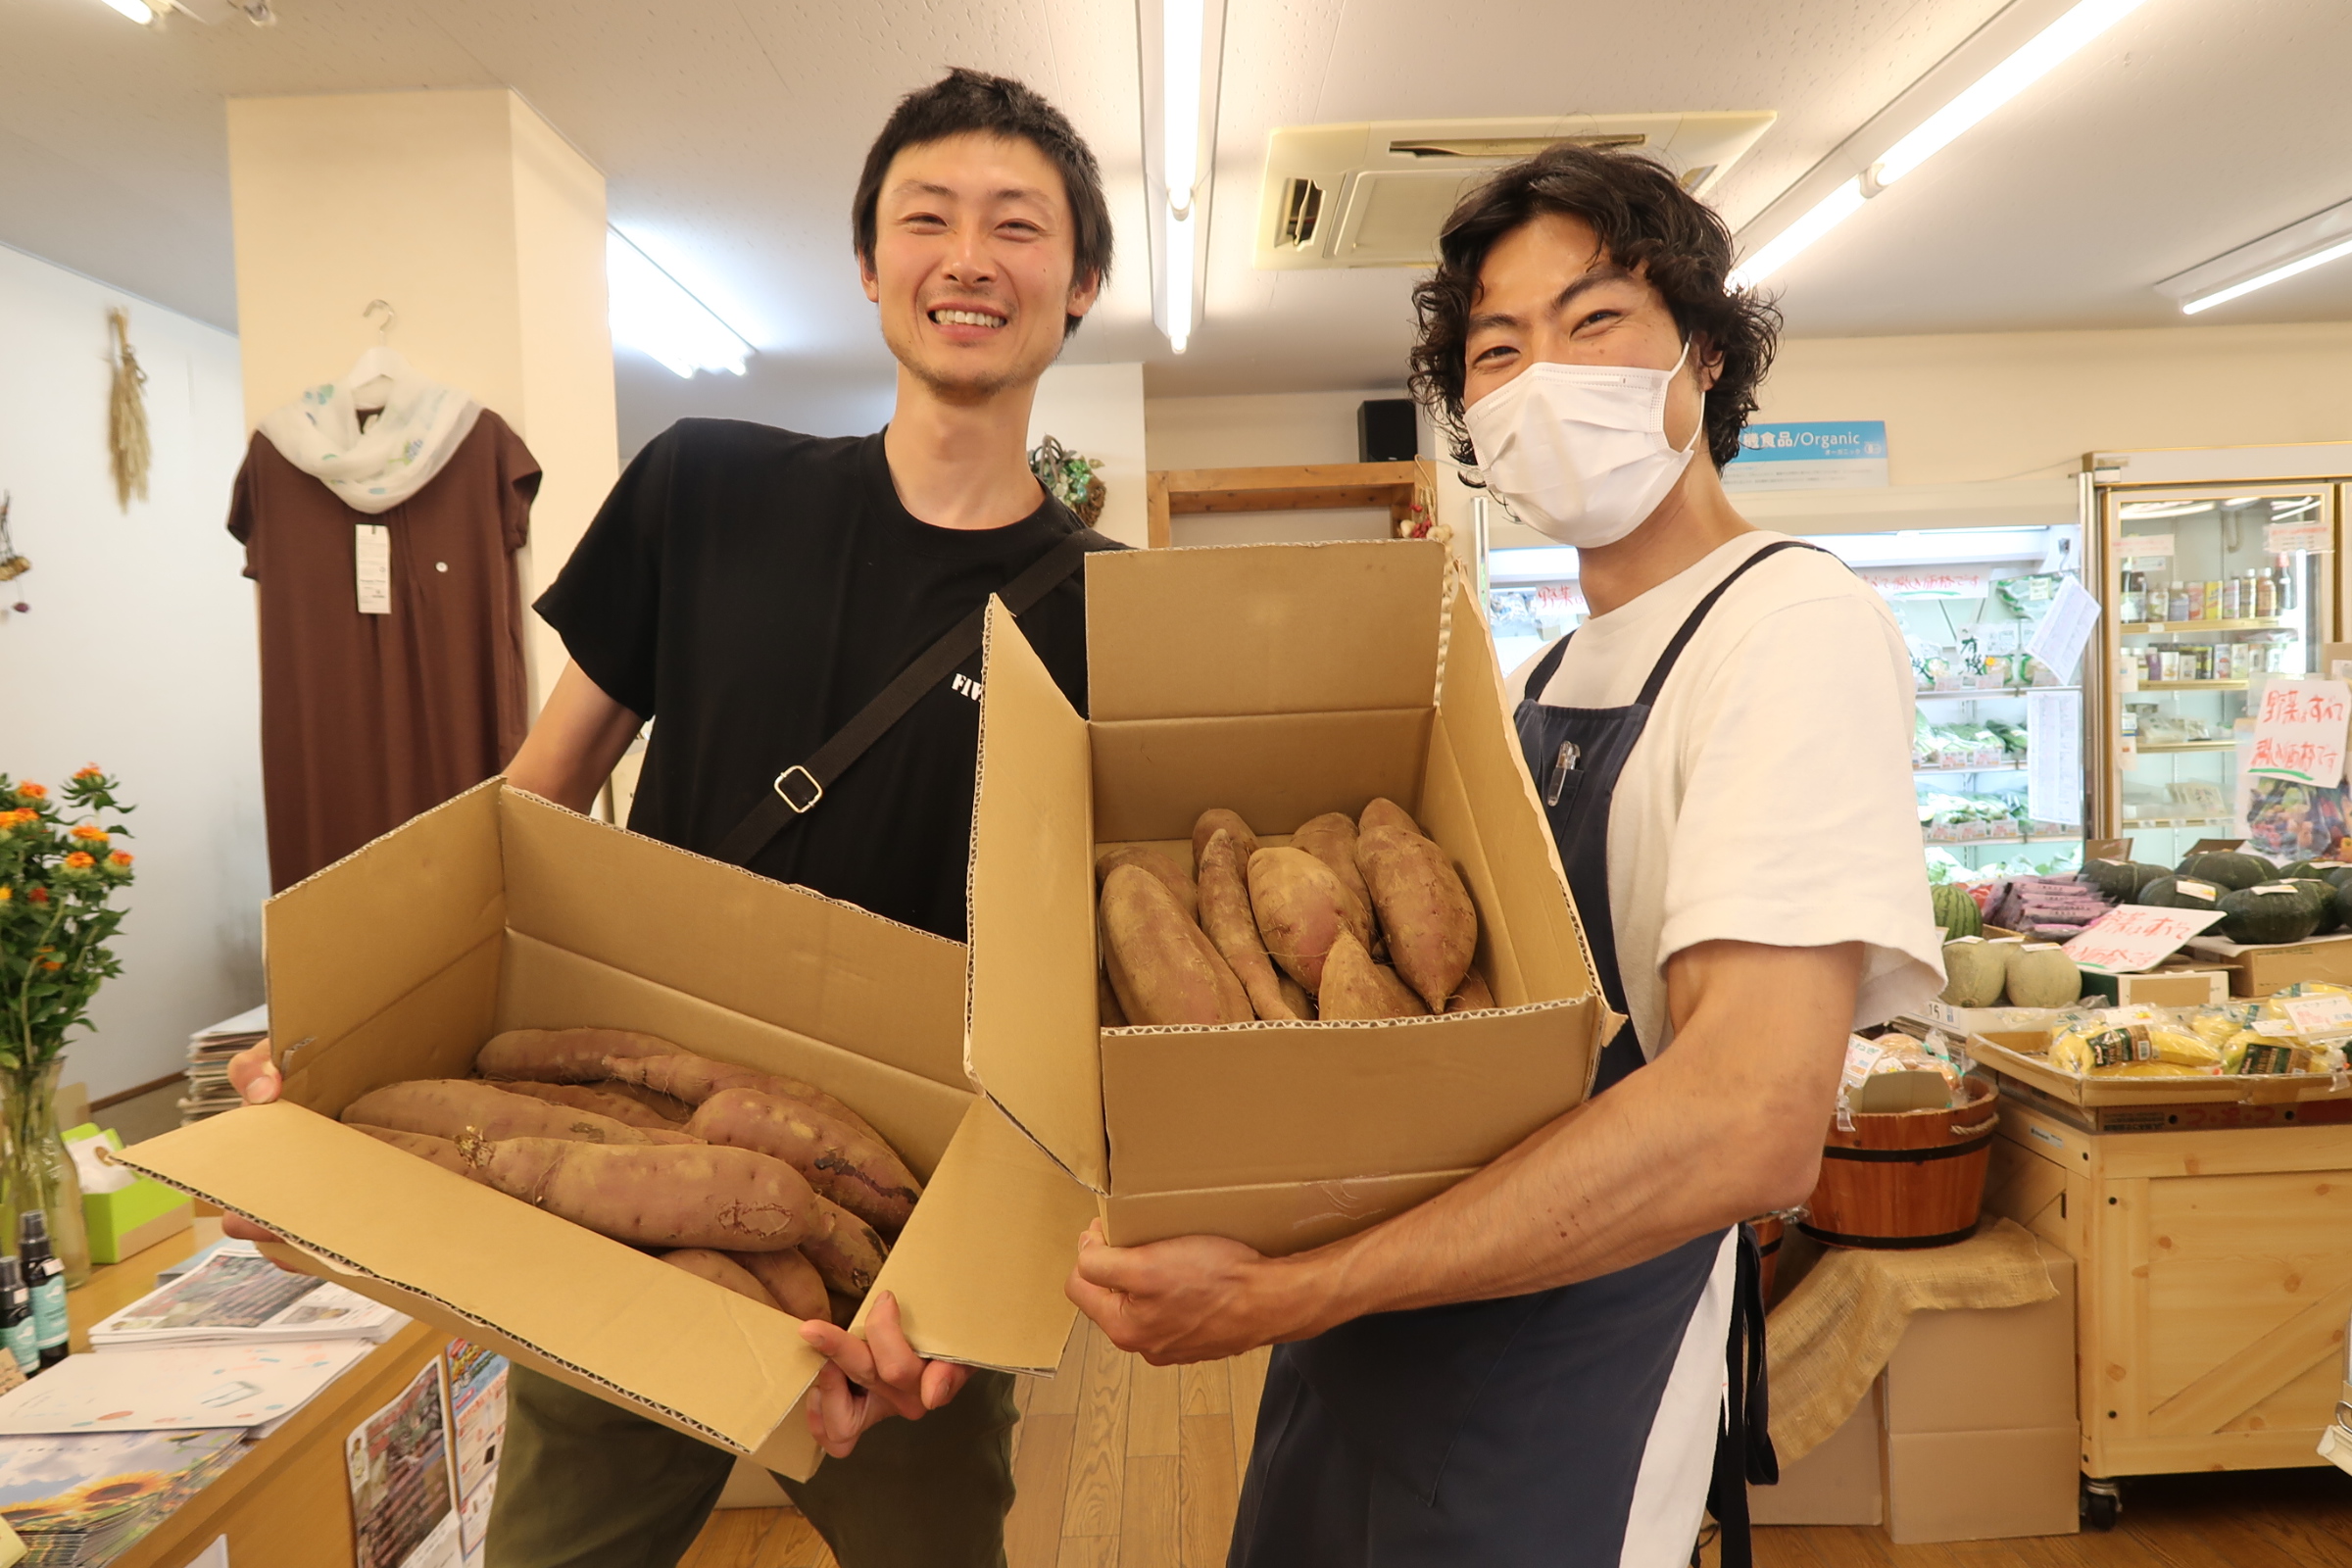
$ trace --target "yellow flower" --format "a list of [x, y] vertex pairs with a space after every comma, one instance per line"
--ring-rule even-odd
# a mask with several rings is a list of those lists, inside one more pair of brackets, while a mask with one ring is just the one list
[[0, 903], [12, 902], [14, 897], [14, 889], [6, 886], [0, 886]]

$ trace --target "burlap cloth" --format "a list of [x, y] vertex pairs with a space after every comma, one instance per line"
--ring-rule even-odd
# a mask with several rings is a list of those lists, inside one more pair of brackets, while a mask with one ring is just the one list
[[2006, 1308], [2046, 1301], [2058, 1294], [2031, 1235], [2012, 1221], [1998, 1218], [1969, 1240], [1948, 1247], [1912, 1250], [1829, 1250], [1770, 1314], [1767, 1329], [1771, 1435], [1782, 1466], [1791, 1464], [1824, 1441], [1851, 1416], [1894, 1351], [1913, 1313], [1924, 1310]]

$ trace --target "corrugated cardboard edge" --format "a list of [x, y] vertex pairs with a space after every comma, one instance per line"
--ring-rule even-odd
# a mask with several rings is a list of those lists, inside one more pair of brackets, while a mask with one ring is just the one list
[[[423, 1317], [456, 1334], [477, 1338], [506, 1351], [519, 1347], [531, 1357], [560, 1369], [565, 1381], [731, 1452], [747, 1455], [776, 1453], [776, 1459], [760, 1461], [800, 1480], [813, 1473], [820, 1452], [796, 1422], [798, 1404], [756, 1448], [746, 1449], [713, 1428], [673, 1409], [626, 1391], [589, 1370], [466, 1312], [442, 1298], [387, 1280], [333, 1250], [296, 1237], [284, 1236], [278, 1244], [261, 1244], [266, 1255], [298, 1271], [322, 1277], [411, 1315]], [[148, 1167], [126, 1152], [118, 1161], [265, 1230], [270, 1223], [212, 1193]], [[805, 1469], [786, 1467], [801, 1462], [791, 1451], [805, 1446], [808, 1453]], [[791, 1441], [798, 1429], [802, 1443]]]

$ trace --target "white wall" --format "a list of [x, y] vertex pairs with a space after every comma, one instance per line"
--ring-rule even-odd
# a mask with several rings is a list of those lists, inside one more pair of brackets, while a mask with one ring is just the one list
[[[223, 521], [244, 443], [237, 341], [231, 336], [10, 249], [0, 248], [0, 488], [13, 493], [12, 536], [34, 569], [0, 589], [0, 606], [26, 601], [29, 613], [0, 612], [0, 770], [53, 785], [91, 760], [118, 774], [128, 803], [139, 878], [121, 898], [130, 912], [115, 950], [125, 970], [97, 995], [93, 1033], [70, 1052], [66, 1071], [98, 1099], [179, 1070], [188, 1034], [261, 1001], [259, 907], [267, 890], [259, 753], [259, 678], [253, 591]], [[132, 343], [149, 377], [145, 395], [154, 450], [150, 501], [119, 511], [107, 466], [108, 306], [128, 305]]]
[[1884, 418], [1887, 423], [1891, 480], [1910, 484], [2068, 475], [2086, 451], [2338, 441], [2352, 438], [2352, 323], [2330, 323], [1787, 341], [1765, 388], [1760, 418], [1779, 420]]
[[1143, 371], [1140, 362], [1097, 365], [1057, 364], [1048, 369], [1039, 383], [1026, 441], [1033, 447], [1050, 433], [1074, 454], [1101, 460], [1099, 474], [1106, 489], [1104, 509], [1097, 529], [1121, 542], [1142, 548], [1148, 541], [1148, 510], [1146, 505], [1147, 430]]

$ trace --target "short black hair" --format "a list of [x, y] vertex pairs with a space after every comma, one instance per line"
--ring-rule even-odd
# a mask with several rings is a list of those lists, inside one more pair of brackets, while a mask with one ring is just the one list
[[1542, 215], [1574, 216], [1594, 228], [1606, 261], [1641, 274], [1657, 289], [1696, 359], [1720, 359], [1717, 383], [1705, 396], [1706, 448], [1719, 468], [1739, 456], [1740, 431], [1757, 407], [1757, 391], [1773, 361], [1782, 319], [1776, 306], [1751, 290], [1728, 291], [1734, 250], [1730, 230], [1714, 210], [1685, 190], [1671, 171], [1646, 156], [1562, 142], [1501, 171], [1462, 198], [1441, 230], [1438, 270], [1412, 293], [1420, 329], [1411, 356], [1411, 385], [1448, 437], [1457, 462], [1474, 466], [1477, 458], [1462, 421], [1467, 327], [1485, 260], [1498, 241]]
[[[1112, 259], [1112, 226], [1097, 159], [1065, 116], [1032, 88], [1018, 80], [955, 67], [944, 79], [903, 97], [868, 152], [853, 200], [854, 244], [860, 261], [871, 270], [876, 242], [880, 187], [895, 157], [904, 150], [968, 133], [1027, 140], [1059, 171], [1073, 220], [1074, 260], [1073, 282], [1108, 283]], [[1082, 318], [1071, 314], [1065, 319], [1065, 337], [1076, 330]]]

